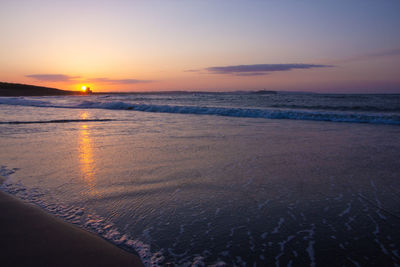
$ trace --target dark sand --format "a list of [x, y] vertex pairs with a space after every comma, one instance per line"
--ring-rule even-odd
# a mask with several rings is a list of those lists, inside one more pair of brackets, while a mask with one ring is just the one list
[[143, 266], [139, 258], [135, 255], [125, 251], [111, 244], [99, 237], [67, 223], [45, 212], [38, 207], [31, 204], [20, 201], [12, 196], [0, 191], [0, 240], [1, 266]]

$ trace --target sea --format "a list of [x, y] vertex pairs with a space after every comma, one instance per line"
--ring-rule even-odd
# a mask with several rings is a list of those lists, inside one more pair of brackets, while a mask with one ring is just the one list
[[0, 189], [21, 199], [35, 204], [64, 220], [96, 234], [122, 248], [139, 255], [146, 266], [400, 266], [400, 95], [378, 94], [333, 94], [266, 92], [207, 93], [203, 92], [170, 92], [166, 93], [101, 94], [82, 96], [21, 97], [0, 97]]

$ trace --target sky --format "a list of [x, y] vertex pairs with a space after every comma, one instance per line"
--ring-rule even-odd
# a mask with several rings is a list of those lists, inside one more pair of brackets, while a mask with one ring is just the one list
[[303, 91], [334, 93], [400, 93], [400, 1], [340, 0], [254, 1], [216, 0], [165, 0], [159, 1], [107, 0], [0, 0], [0, 81], [32, 84], [70, 90], [79, 90], [82, 85], [90, 86], [93, 91], [169, 91], [173, 90], [214, 91], [260, 90]]

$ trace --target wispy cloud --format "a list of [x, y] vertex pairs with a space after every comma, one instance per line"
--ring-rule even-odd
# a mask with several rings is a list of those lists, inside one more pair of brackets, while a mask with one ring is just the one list
[[333, 67], [332, 65], [310, 64], [255, 64], [251, 65], [243, 65], [221, 66], [217, 66], [204, 69], [210, 73], [217, 74], [227, 74], [241, 76], [255, 76], [266, 75], [272, 72], [285, 71], [289, 71], [295, 69], [305, 69], [318, 68]]
[[396, 48], [394, 49], [381, 51], [379, 52], [367, 54], [366, 56], [371, 57], [376, 57], [391, 56], [400, 55], [400, 48]]
[[91, 82], [105, 83], [116, 84], [131, 84], [144, 83], [153, 82], [152, 80], [148, 80], [132, 79], [112, 79], [103, 77], [101, 78], [93, 78], [88, 80]]
[[333, 62], [336, 63], [347, 63], [357, 61], [361, 61], [366, 60], [379, 58], [384, 57], [396, 56], [400, 56], [400, 48], [393, 48], [395, 49], [384, 50], [371, 53], [362, 54], [346, 58]]
[[80, 76], [73, 76], [62, 74], [30, 74], [25, 76], [31, 78], [38, 80], [39, 81], [60, 82], [70, 82], [75, 80], [76, 79], [80, 78]]
[[85, 79], [84, 77], [78, 76], [74, 76], [63, 74], [31, 74], [25, 76], [31, 78], [38, 80], [38, 81], [55, 82], [87, 82], [98, 83], [121, 84], [131, 84], [144, 83], [153, 82], [152, 80], [148, 80], [132, 79], [131, 78], [125, 79], [113, 79], [104, 77], [98, 78], [91, 78]]
[[197, 69], [187, 69], [189, 70], [184, 70], [184, 72], [198, 72], [201, 70]]

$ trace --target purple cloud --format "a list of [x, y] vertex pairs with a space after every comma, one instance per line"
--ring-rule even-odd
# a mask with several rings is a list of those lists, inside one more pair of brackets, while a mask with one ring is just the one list
[[33, 78], [40, 81], [59, 82], [65, 82], [72, 81], [75, 79], [80, 78], [80, 76], [71, 76], [63, 74], [32, 74], [30, 75], [26, 75], [26, 77]]
[[96, 78], [90, 79], [90, 82], [110, 83], [115, 84], [131, 84], [144, 83], [153, 82], [152, 80], [148, 80], [130, 79], [111, 79], [103, 77], [101, 78]]
[[184, 70], [184, 72], [198, 72], [201, 70], [195, 69], [191, 69], [187, 70]]
[[256, 76], [265, 75], [271, 72], [284, 71], [289, 71], [295, 69], [308, 69], [315, 68], [334, 67], [331, 65], [309, 64], [256, 64], [252, 65], [243, 65], [223, 66], [211, 67], [204, 69], [207, 71], [214, 74], [227, 74], [243, 76]]
[[268, 72], [243, 72], [241, 73], [233, 73], [233, 75], [238, 76], [259, 76], [268, 75]]

